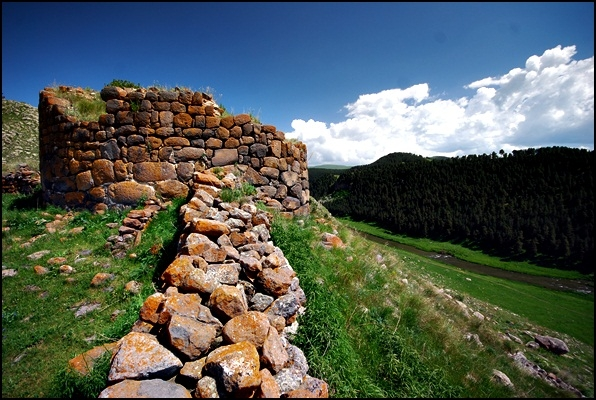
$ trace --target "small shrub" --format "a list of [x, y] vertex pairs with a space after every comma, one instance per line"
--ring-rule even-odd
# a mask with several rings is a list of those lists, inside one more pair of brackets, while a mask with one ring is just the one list
[[140, 102], [135, 100], [131, 102], [131, 111], [135, 112], [139, 111], [140, 107]]
[[132, 82], [127, 80], [115, 79], [109, 83], [104, 86], [112, 86], [124, 88], [134, 88], [136, 89], [141, 88], [141, 85]]
[[220, 193], [220, 197], [222, 201], [226, 202], [230, 202], [239, 201], [243, 196], [242, 191], [239, 189], [234, 189], [226, 187], [223, 187]]
[[220, 193], [220, 198], [225, 202], [232, 202], [236, 201], [241, 202], [248, 196], [256, 195], [256, 189], [251, 183], [244, 182], [239, 188], [232, 189], [232, 188], [224, 187]]
[[264, 211], [268, 211], [268, 208], [266, 204], [261, 200], [259, 200], [255, 202], [255, 205], [258, 210]]
[[221, 167], [214, 167], [212, 170], [213, 173], [221, 180], [224, 176], [224, 169]]
[[245, 183], [242, 183], [241, 190], [244, 195], [251, 196], [256, 194], [257, 192], [255, 187], [251, 184], [247, 182], [243, 182]]

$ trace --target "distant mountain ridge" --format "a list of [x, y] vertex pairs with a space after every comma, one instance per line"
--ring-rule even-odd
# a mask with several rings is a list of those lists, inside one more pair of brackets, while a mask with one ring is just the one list
[[309, 168], [328, 169], [347, 169], [352, 168], [352, 166], [348, 166], [332, 164], [320, 164], [322, 165], [312, 166]]
[[395, 152], [386, 155], [369, 164], [354, 166], [331, 165], [331, 164], [309, 167], [309, 180], [311, 195], [317, 199], [321, 199], [328, 195], [333, 191], [338, 189], [334, 185], [341, 174], [348, 173], [353, 170], [364, 169], [375, 166], [398, 164], [406, 162], [422, 161], [426, 160], [429, 161], [433, 159], [410, 153], [399, 152]]

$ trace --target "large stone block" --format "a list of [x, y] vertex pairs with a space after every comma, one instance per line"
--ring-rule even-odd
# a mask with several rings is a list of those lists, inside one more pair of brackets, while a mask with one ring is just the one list
[[149, 199], [155, 199], [155, 189], [148, 185], [142, 184], [132, 181], [117, 182], [109, 186], [108, 190], [108, 194], [114, 203], [126, 205], [136, 205], [142, 198]]
[[213, 166], [217, 166], [232, 165], [238, 161], [238, 151], [235, 149], [216, 149], [213, 157], [211, 161]]
[[167, 162], [143, 162], [134, 165], [132, 169], [134, 178], [139, 182], [154, 182], [171, 179], [176, 179], [176, 175], [175, 166]]
[[177, 180], [167, 180], [165, 181], [161, 181], [156, 183], [156, 191], [163, 197], [169, 199], [179, 197], [187, 197], [189, 192], [189, 186]]

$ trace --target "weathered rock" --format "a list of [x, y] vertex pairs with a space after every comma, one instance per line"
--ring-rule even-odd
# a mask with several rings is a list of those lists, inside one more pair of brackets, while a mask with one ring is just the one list
[[135, 205], [143, 198], [147, 198], [151, 199], [155, 197], [155, 189], [151, 186], [142, 184], [132, 181], [125, 181], [112, 184], [108, 188], [108, 194], [116, 203], [127, 205]]
[[308, 376], [306, 376], [298, 388], [285, 393], [285, 397], [290, 398], [328, 398], [328, 385], [325, 381], [315, 378]]
[[223, 183], [221, 181], [212, 171], [208, 171], [206, 172], [197, 172], [194, 174], [194, 178], [195, 182], [212, 186], [219, 188], [223, 187]]
[[69, 367], [73, 370], [77, 372], [82, 375], [86, 375], [92, 370], [97, 359], [101, 357], [107, 352], [112, 352], [119, 347], [117, 343], [110, 343], [102, 345], [96, 346], [90, 350], [75, 357], [69, 361]]
[[322, 241], [322, 243], [324, 247], [329, 249], [332, 248], [345, 248], [345, 245], [341, 239], [336, 235], [329, 233], [324, 233], [321, 235]]
[[113, 358], [108, 376], [108, 382], [113, 383], [121, 381], [125, 379], [146, 379], [161, 378], [168, 379], [174, 376], [183, 366], [182, 362], [170, 351], [160, 344], [156, 337], [150, 334], [144, 333], [131, 332], [121, 339], [119, 347]]
[[92, 287], [96, 287], [104, 285], [107, 282], [114, 279], [115, 275], [114, 274], [104, 273], [97, 273], [92, 279], [90, 285]]
[[175, 180], [177, 176], [174, 165], [167, 162], [162, 162], [158, 163], [154, 162], [140, 162], [133, 165], [132, 172], [134, 177], [137, 182], [151, 182], [169, 180]]
[[264, 312], [267, 314], [277, 315], [283, 317], [287, 321], [291, 320], [295, 316], [298, 311], [300, 306], [299, 301], [295, 295], [291, 293], [288, 293], [275, 299], [272, 303]]
[[260, 371], [261, 375], [261, 384], [256, 393], [255, 394], [255, 398], [280, 398], [281, 394], [279, 386], [268, 369], [263, 369]]
[[198, 321], [195, 319], [186, 317], [176, 314], [171, 317], [168, 325], [167, 332], [171, 346], [180, 352], [189, 360], [196, 360], [205, 355], [215, 341], [218, 332], [214, 325]]
[[220, 166], [233, 164], [238, 162], [238, 149], [219, 149], [215, 151], [212, 161], [212, 166]]
[[496, 370], [493, 370], [492, 380], [505, 386], [511, 387], [514, 385], [513, 384], [507, 375], [500, 371], [495, 369]]
[[248, 306], [243, 292], [240, 291], [237, 287], [228, 285], [220, 285], [211, 294], [209, 298], [209, 306], [213, 311], [214, 315], [227, 322], [228, 320], [244, 313], [248, 311]]
[[140, 310], [140, 317], [142, 320], [150, 322], [155, 324], [159, 321], [161, 309], [162, 305], [165, 300], [165, 296], [161, 293], [155, 293], [146, 298]]
[[238, 343], [243, 341], [247, 341], [253, 344], [258, 349], [262, 347], [267, 337], [270, 328], [269, 319], [265, 314], [257, 311], [248, 311], [231, 319], [224, 325], [222, 333], [224, 342], [229, 343]]
[[269, 294], [275, 297], [281, 296], [287, 293], [293, 279], [296, 275], [294, 271], [288, 268], [282, 267], [273, 269], [269, 268], [264, 269], [258, 274], [257, 281], [263, 288], [266, 294]]
[[218, 283], [212, 278], [208, 277], [204, 270], [197, 268], [195, 268], [191, 260], [186, 258], [177, 258], [171, 263], [161, 276], [161, 279], [168, 284], [179, 288], [184, 291], [204, 293], [212, 293], [216, 288]]
[[185, 184], [175, 179], [168, 180], [156, 183], [156, 192], [165, 198], [187, 197], [189, 192], [189, 187]]
[[216, 238], [224, 234], [230, 234], [230, 229], [225, 223], [203, 218], [198, 219], [193, 221], [193, 228], [194, 232], [200, 233], [210, 237], [214, 237]]
[[536, 335], [534, 339], [540, 346], [554, 353], [555, 354], [560, 355], [568, 353], [569, 351], [568, 347], [565, 342], [560, 339], [548, 336]]
[[274, 327], [270, 327], [268, 331], [266, 339], [263, 343], [262, 350], [261, 361], [267, 366], [277, 373], [285, 366], [289, 359], [289, 356], [277, 331]]
[[180, 379], [185, 382], [190, 382], [190, 386], [196, 386], [197, 382], [203, 377], [203, 368], [205, 364], [206, 357], [204, 357], [194, 361], [189, 361], [185, 363], [179, 374]]
[[261, 384], [261, 380], [259, 355], [255, 346], [251, 342], [244, 341], [242, 342], [220, 347], [211, 352], [207, 357], [204, 370], [218, 382], [222, 385], [226, 392], [237, 397], [251, 397]]
[[195, 397], [202, 398], [214, 398], [227, 397], [225, 392], [220, 393], [218, 388], [216, 379], [210, 376], [205, 376], [198, 380], [195, 390]]
[[106, 388], [99, 394], [98, 398], [192, 398], [190, 392], [182, 385], [172, 382], [159, 379], [139, 380], [127, 379]]

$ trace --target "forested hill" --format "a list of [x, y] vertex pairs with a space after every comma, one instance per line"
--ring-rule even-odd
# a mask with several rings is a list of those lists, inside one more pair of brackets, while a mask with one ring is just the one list
[[397, 234], [458, 242], [506, 259], [529, 261], [541, 266], [578, 270], [584, 273], [595, 272], [592, 263], [594, 255], [594, 151], [563, 147], [540, 148], [451, 158], [426, 158], [405, 153], [394, 153], [384, 157], [371, 164], [343, 170], [310, 171], [311, 195], [324, 203], [327, 209], [337, 216], [349, 216], [354, 219], [375, 222]]

